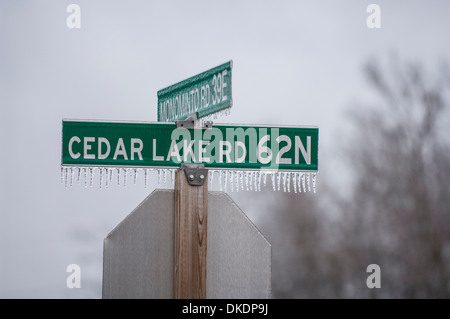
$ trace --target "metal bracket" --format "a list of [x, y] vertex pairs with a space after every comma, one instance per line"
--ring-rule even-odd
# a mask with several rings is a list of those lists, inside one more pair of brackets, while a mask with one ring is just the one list
[[194, 186], [202, 186], [204, 182], [207, 177], [208, 171], [205, 167], [204, 164], [187, 164], [183, 163], [180, 165], [180, 169], [184, 171], [186, 175], [189, 185]]
[[176, 125], [177, 128], [196, 129], [194, 128], [207, 129], [211, 129], [214, 122], [210, 121], [206, 121], [203, 123], [203, 127], [196, 127], [196, 123], [198, 126], [199, 120], [197, 116], [197, 113], [192, 113], [184, 120], [179, 120], [175, 121]]

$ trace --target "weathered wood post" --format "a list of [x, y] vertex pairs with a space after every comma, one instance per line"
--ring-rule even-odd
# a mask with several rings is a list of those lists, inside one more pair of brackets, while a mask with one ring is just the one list
[[208, 193], [207, 170], [201, 165], [186, 165], [182, 164], [181, 169], [176, 172], [175, 179], [174, 194], [175, 198], [174, 235], [174, 298], [183, 299], [202, 299], [206, 298], [207, 252], [207, 226], [208, 204]]

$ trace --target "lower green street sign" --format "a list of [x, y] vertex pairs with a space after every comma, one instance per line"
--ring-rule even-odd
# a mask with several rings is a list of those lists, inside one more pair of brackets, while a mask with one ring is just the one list
[[204, 129], [195, 129], [177, 128], [176, 123], [144, 122], [122, 122], [63, 120], [62, 125], [62, 165], [79, 166], [149, 167], [177, 168], [182, 163], [203, 163], [207, 168], [252, 170], [263, 169], [276, 169], [290, 171], [318, 171], [318, 127], [311, 127], [244, 125], [228, 125], [220, 124]]

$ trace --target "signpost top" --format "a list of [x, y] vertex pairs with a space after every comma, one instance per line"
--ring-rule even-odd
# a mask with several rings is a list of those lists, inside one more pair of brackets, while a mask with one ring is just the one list
[[88, 166], [91, 172], [96, 167], [101, 168], [101, 173], [106, 167], [109, 174], [112, 167], [125, 170], [158, 169], [158, 173], [162, 171], [178, 169], [181, 164], [202, 164], [207, 169], [212, 169], [220, 173], [219, 177], [230, 174], [230, 180], [247, 176], [252, 179], [253, 173], [260, 181], [261, 175], [259, 170], [264, 170], [264, 183], [268, 172], [272, 173], [272, 184], [275, 190], [275, 175], [279, 191], [281, 175], [286, 186], [293, 177], [294, 192], [297, 186], [300, 191], [300, 179], [305, 190], [304, 177], [308, 178], [312, 175], [313, 185], [318, 167], [318, 150], [319, 128], [311, 126], [280, 126], [219, 124], [214, 126], [209, 120], [203, 128], [199, 119], [229, 110], [233, 106], [232, 93], [232, 70], [233, 64], [231, 60], [225, 63], [158, 91], [157, 122], [84, 121], [76, 120], [63, 120], [61, 169], [62, 175], [69, 170], [71, 177], [73, 168], [78, 166], [78, 178], [82, 166], [85, 172]]
[[230, 61], [213, 68], [175, 84], [160, 90], [157, 92], [158, 100], [158, 122], [172, 122], [178, 120], [184, 120], [191, 114], [196, 113], [198, 119], [230, 108], [232, 105], [232, 59]]

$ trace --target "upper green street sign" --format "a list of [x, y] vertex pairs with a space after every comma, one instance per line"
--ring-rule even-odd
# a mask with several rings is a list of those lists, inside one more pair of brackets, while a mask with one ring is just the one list
[[292, 171], [318, 171], [318, 127], [298, 127], [286, 126], [272, 127], [259, 125], [255, 126], [243, 125], [219, 125], [206, 129], [195, 129], [177, 128], [176, 123], [142, 122], [117, 122], [95, 121], [63, 120], [62, 125], [62, 165], [81, 166], [150, 167], [177, 168], [183, 163], [204, 163], [206, 168], [246, 170], [269, 169]]
[[157, 91], [158, 101], [158, 122], [173, 122], [177, 120], [184, 120], [191, 114], [196, 113], [198, 119], [228, 108], [232, 107], [232, 60], [223, 64], [187, 79], [163, 89]]

